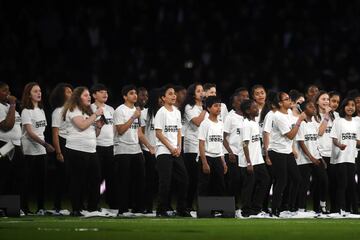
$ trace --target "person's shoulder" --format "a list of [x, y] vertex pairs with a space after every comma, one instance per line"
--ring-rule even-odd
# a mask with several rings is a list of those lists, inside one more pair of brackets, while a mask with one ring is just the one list
[[114, 108], [112, 106], [105, 104], [105, 109], [106, 109], [111, 112], [114, 112]]

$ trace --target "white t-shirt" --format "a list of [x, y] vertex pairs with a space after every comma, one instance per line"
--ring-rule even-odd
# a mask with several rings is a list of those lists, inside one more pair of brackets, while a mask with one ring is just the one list
[[295, 143], [296, 149], [298, 153], [298, 158], [296, 159], [297, 165], [300, 165], [312, 163], [302, 150], [298, 141], [304, 141], [304, 143], [310, 153], [314, 158], [319, 159], [321, 158], [320, 151], [319, 153], [318, 146], [318, 124], [314, 121], [309, 122], [305, 122], [303, 121], [300, 126], [299, 130], [295, 138], [296, 142]]
[[[258, 122], [246, 119], [245, 118], [244, 123], [242, 138], [243, 141], [249, 141], [248, 147], [249, 151], [250, 160], [253, 166], [261, 164], [265, 163], [262, 155], [261, 140], [260, 142], [261, 136], [259, 127]], [[247, 167], [247, 162], [244, 154], [244, 158], [239, 158], [239, 166], [242, 167]]]
[[63, 107], [59, 107], [54, 110], [52, 114], [52, 127], [53, 127], [59, 128], [59, 136], [65, 139], [66, 139], [68, 134], [67, 131], [67, 125], [66, 127], [67, 122], [63, 120]]
[[202, 107], [197, 105], [191, 106], [188, 103], [185, 107], [185, 111], [184, 115], [185, 125], [183, 126], [184, 140], [184, 153], [198, 153], [198, 142], [199, 144], [198, 137], [198, 129], [199, 127], [194, 124], [191, 120], [194, 118], [199, 116], [203, 110], [203, 108]]
[[229, 143], [230, 148], [232, 149], [233, 153], [237, 155], [241, 153], [243, 150], [241, 144], [242, 140], [241, 138], [241, 134], [243, 130], [244, 124], [244, 120], [243, 116], [239, 115], [235, 111], [231, 110], [228, 115], [225, 121], [224, 126], [224, 132], [228, 134], [229, 134], [227, 139]]
[[90, 125], [86, 130], [82, 130], [75, 126], [72, 120], [76, 117], [81, 116], [84, 120], [90, 117], [90, 116], [83, 112], [77, 107], [72, 111], [67, 110], [66, 115], [66, 121], [67, 131], [68, 135], [66, 139], [66, 148], [78, 151], [90, 153], [96, 153], [96, 130], [95, 125]]
[[[18, 112], [16, 110], [15, 112], [15, 123], [12, 129], [8, 131], [4, 132], [5, 131], [0, 130], [0, 140], [5, 142], [9, 142], [11, 141], [14, 145], [19, 146], [21, 145], [21, 134], [22, 136], [21, 129], [21, 118]], [[1, 122], [6, 119], [10, 106], [11, 105], [7, 104], [5, 105], [0, 103], [0, 122]]]
[[[138, 130], [140, 126], [139, 119], [135, 119], [132, 123], [130, 127], [126, 132], [121, 135], [117, 131], [115, 127], [114, 145], [114, 155], [123, 154], [136, 154], [141, 153], [141, 148], [139, 143]], [[130, 108], [123, 104], [115, 110], [113, 118], [114, 120], [114, 126], [125, 124], [133, 116], [135, 111], [136, 111], [136, 107]]]
[[223, 152], [223, 131], [224, 127], [222, 121], [213, 122], [208, 118], [207, 118], [200, 124], [199, 128], [199, 132], [198, 139], [201, 140], [205, 141], [205, 155], [209, 157], [219, 157], [224, 155]]
[[[152, 145], [154, 148], [156, 145], [156, 134], [154, 124], [154, 116], [149, 122], [148, 115], [148, 110], [146, 107], [143, 111], [142, 109], [140, 120], [141, 127], [145, 127], [145, 134], [144, 134], [148, 141], [150, 145]], [[145, 151], [148, 151], [149, 153], [149, 149], [143, 144], [141, 144], [141, 148]]]
[[272, 130], [270, 134], [269, 149], [270, 150], [280, 153], [288, 154], [292, 152], [292, 148], [293, 140], [290, 140], [285, 134], [291, 131], [292, 127], [294, 124], [294, 116], [276, 111], [273, 116], [273, 126]]
[[[164, 106], [160, 108], [156, 114], [154, 122], [155, 130], [160, 129], [161, 129], [163, 134], [169, 142], [173, 148], [177, 148], [178, 142], [177, 135], [178, 137], [178, 131], [182, 128], [180, 111], [173, 107], [172, 111], [167, 110]], [[162, 154], [171, 154], [170, 150], [157, 138], [156, 139], [156, 145], [157, 147], [156, 152], [156, 156], [158, 156]]]
[[29, 123], [32, 127], [33, 132], [41, 139], [43, 140], [45, 139], [44, 134], [45, 129], [47, 125], [46, 117], [45, 114], [44, 110], [37, 107], [33, 109], [23, 109], [21, 114], [22, 124], [22, 134], [23, 134], [21, 139], [23, 151], [24, 155], [41, 155], [46, 154], [46, 151], [45, 147], [31, 139], [28, 134], [25, 130], [25, 125]]
[[263, 131], [269, 133], [271, 133], [273, 124], [273, 120], [274, 112], [270, 110], [265, 116], [265, 117], [263, 121]]
[[[105, 108], [104, 106], [103, 111], [104, 116], [108, 123], [109, 124], [104, 124], [102, 128], [101, 129], [100, 133], [97, 137], [97, 146], [107, 147], [115, 145], [114, 144], [114, 128], [113, 121], [114, 109], [110, 106], [105, 104]], [[94, 112], [98, 109], [94, 102], [92, 105], [91, 103], [91, 107]]]
[[340, 118], [335, 120], [331, 130], [330, 137], [338, 139], [339, 143], [347, 145], [344, 151], [334, 145], [333, 144], [331, 159], [331, 164], [346, 163], [344, 162], [351, 163], [355, 163], [355, 159], [358, 153], [356, 146], [358, 140], [360, 140], [360, 126], [358, 125], [358, 121], [353, 118], [350, 122], [344, 118]]
[[[321, 156], [326, 157], [331, 157], [332, 148], [333, 146], [332, 139], [330, 135], [334, 122], [330, 118], [327, 124], [327, 127], [323, 135], [319, 137], [318, 144], [319, 142], [319, 149]], [[324, 114], [320, 113], [321, 119], [320, 123], [316, 121], [314, 117], [313, 120], [314, 121], [317, 123], [318, 127], [319, 128], [322, 123], [322, 121], [324, 118]], [[338, 112], [337, 114], [336, 112], [334, 113], [335, 119], [334, 121], [339, 118]]]

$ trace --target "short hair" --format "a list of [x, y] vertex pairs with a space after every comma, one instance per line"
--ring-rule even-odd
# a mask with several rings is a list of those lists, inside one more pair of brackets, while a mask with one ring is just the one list
[[108, 89], [104, 84], [100, 83], [97, 83], [93, 85], [90, 90], [91, 94], [93, 94], [99, 91], [104, 91], [102, 90], [108, 91]]
[[207, 110], [207, 108], [211, 108], [214, 104], [219, 103], [221, 103], [221, 99], [219, 97], [215, 96], [210, 96], [208, 97], [207, 97], [205, 102], [206, 108]]
[[212, 88], [212, 87], [216, 88], [216, 84], [212, 83], [205, 83], [203, 86], [204, 91], [206, 91]]
[[165, 96], [168, 89], [172, 89], [170, 88], [174, 89], [175, 92], [175, 90], [174, 85], [172, 84], [167, 84], [163, 86], [160, 91], [160, 97]]
[[146, 89], [147, 88], [140, 86], [142, 87], [138, 87], [137, 90], [138, 93], [141, 92], [149, 91]]
[[240, 108], [244, 117], [250, 119], [250, 116], [246, 111], [250, 109], [251, 105], [255, 102], [253, 99], [246, 99], [241, 103]]
[[123, 86], [122, 90], [121, 91], [122, 96], [127, 96], [127, 95], [131, 90], [135, 90], [135, 91], [137, 90], [135, 85], [131, 84]]
[[306, 100], [300, 104], [299, 105], [300, 108], [302, 112], [305, 111], [306, 107], [311, 103], [314, 103], [312, 101]]
[[292, 102], [296, 102], [296, 99], [297, 101], [300, 97], [304, 97], [304, 95], [302, 93], [295, 89], [293, 89], [289, 91], [289, 94], [288, 94]]

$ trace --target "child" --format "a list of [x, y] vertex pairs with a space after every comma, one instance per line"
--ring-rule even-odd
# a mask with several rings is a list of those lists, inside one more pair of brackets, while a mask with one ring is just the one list
[[227, 166], [224, 159], [223, 148], [223, 123], [217, 119], [221, 111], [221, 103], [220, 99], [214, 96], [209, 96], [206, 100], [206, 108], [209, 113], [209, 117], [204, 120], [200, 125], [199, 130], [199, 137], [198, 135], [199, 143], [200, 163], [198, 192], [199, 196], [223, 196], [225, 193], [225, 188], [224, 175], [227, 171]]

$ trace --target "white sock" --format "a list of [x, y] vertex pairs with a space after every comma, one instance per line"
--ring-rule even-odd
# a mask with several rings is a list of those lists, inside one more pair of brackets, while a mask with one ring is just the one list
[[325, 206], [326, 208], [326, 202], [324, 201], [320, 201], [320, 206], [324, 208]]
[[305, 209], [301, 208], [299, 208], [298, 211], [301, 212], [305, 212]]

